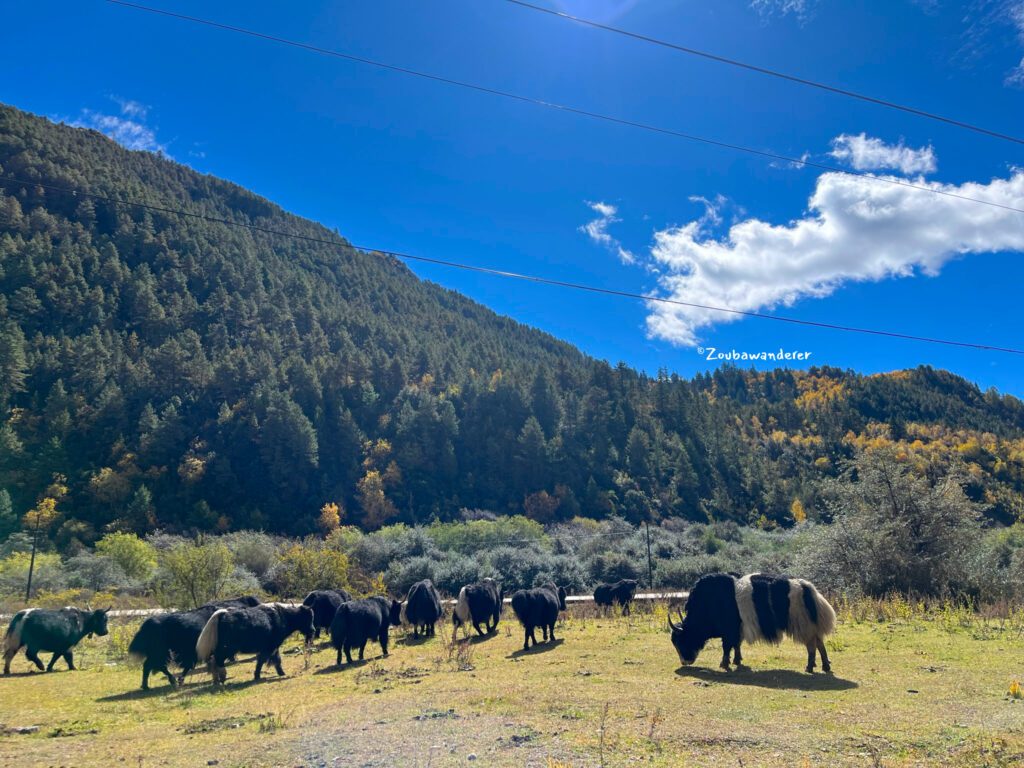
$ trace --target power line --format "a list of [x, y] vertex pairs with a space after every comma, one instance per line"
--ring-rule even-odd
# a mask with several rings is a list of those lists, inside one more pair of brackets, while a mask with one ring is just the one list
[[313, 52], [431, 81], [560, 111], [610, 123], [629, 127], [783, 162], [880, 182], [1024, 214], [1024, 209], [990, 200], [963, 195], [933, 186], [926, 186], [891, 177], [879, 176], [867, 172], [842, 168], [804, 158], [798, 158], [696, 135], [629, 119], [617, 117], [580, 108], [408, 68], [231, 25], [121, 0], [105, 0], [112, 4], [236, 33]]
[[676, 51], [811, 87], [922, 117], [1018, 144], [1024, 144], [1024, 139], [924, 110], [768, 68], [705, 51], [685, 46], [606, 24], [521, 0], [504, 0], [517, 6], [546, 14]]
[[138, 208], [242, 228], [267, 234], [336, 247], [348, 247], [369, 255], [383, 255], [402, 260], [419, 262], [546, 285], [650, 302], [698, 309], [817, 328], [987, 351], [1024, 355], [1024, 349], [914, 335], [898, 332], [821, 322], [689, 302], [647, 294], [607, 288], [537, 276], [390, 250], [343, 243], [337, 240], [298, 234], [250, 223], [236, 221], [186, 210], [136, 201], [116, 198], [101, 194], [12, 177], [0, 177], [0, 183], [33, 186], [74, 196], [80, 196], [104, 201], [112, 204]]

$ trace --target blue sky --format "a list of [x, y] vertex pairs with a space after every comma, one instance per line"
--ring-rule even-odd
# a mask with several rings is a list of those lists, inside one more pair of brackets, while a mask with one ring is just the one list
[[[779, 163], [467, 91], [91, 0], [77, 3], [40, 1], [7, 5], [0, 37], [0, 100], [33, 112], [102, 129], [130, 145], [159, 149], [177, 161], [244, 185], [294, 211], [333, 227], [357, 244], [811, 320], [1024, 348], [1019, 317], [1024, 215]], [[650, 46], [493, 0], [270, 3], [159, 0], [159, 6], [429, 72], [782, 154], [944, 185], [979, 184], [967, 191], [1024, 208], [1024, 147]], [[536, 0], [580, 15], [1020, 135], [1024, 132], [1024, 0], [829, 2], [819, 0]], [[668, 313], [634, 302], [413, 264], [415, 272], [576, 344], [592, 355], [653, 372], [662, 367], [687, 375], [713, 367], [696, 348], [811, 352], [808, 362], [874, 372], [927, 364], [953, 370], [984, 386], [1024, 395], [1024, 357], [868, 337], [752, 319], [729, 321], [697, 313]]]

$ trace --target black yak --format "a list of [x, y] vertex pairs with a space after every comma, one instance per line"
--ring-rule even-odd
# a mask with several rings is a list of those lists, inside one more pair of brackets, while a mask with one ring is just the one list
[[302, 603], [313, 610], [314, 618], [315, 638], [319, 638], [322, 630], [328, 632], [339, 604], [352, 600], [352, 595], [345, 589], [328, 589], [326, 590], [315, 590], [309, 593]]
[[439, 594], [433, 584], [428, 578], [414, 584], [409, 589], [406, 600], [402, 605], [401, 620], [413, 625], [413, 636], [418, 638], [421, 628], [425, 636], [433, 636], [435, 632], [435, 625], [442, 615], [442, 608]]
[[786, 634], [807, 647], [808, 655], [807, 672], [814, 672], [816, 652], [820, 653], [823, 671], [830, 672], [831, 668], [823, 639], [834, 630], [836, 617], [832, 607], [809, 581], [757, 574], [737, 578], [731, 574], [711, 574], [701, 578], [690, 593], [686, 605], [686, 616], [676, 625], [669, 616], [672, 642], [683, 666], [694, 663], [700, 651], [709, 639], [721, 637], [723, 649], [722, 668], [729, 670], [730, 652], [734, 652], [733, 663], [739, 667], [742, 661], [740, 650], [741, 641], [778, 644]]
[[601, 584], [594, 590], [594, 601], [597, 606], [609, 607], [616, 603], [622, 607], [623, 615], [628, 615], [630, 611], [630, 605], [633, 600], [638, 584], [636, 580], [624, 579], [612, 584]]
[[525, 629], [524, 651], [528, 649], [531, 639], [536, 646], [537, 641], [534, 635], [535, 628], [542, 627], [544, 642], [555, 641], [555, 626], [559, 611], [566, 609], [566, 593], [564, 587], [557, 587], [550, 582], [538, 588], [517, 591], [512, 597], [511, 604], [514, 612]]
[[301, 632], [308, 644], [313, 638], [313, 611], [309, 606], [278, 603], [268, 603], [249, 608], [229, 609], [218, 609], [213, 614], [202, 631], [196, 645], [196, 655], [199, 660], [209, 660], [214, 683], [223, 683], [226, 679], [225, 662], [241, 653], [256, 653], [254, 680], [259, 682], [264, 664], [272, 663], [279, 676], [284, 676], [279, 647], [292, 633]]
[[353, 648], [358, 648], [358, 659], [363, 660], [366, 643], [371, 639], [376, 639], [380, 644], [383, 656], [388, 656], [389, 626], [400, 624], [401, 603], [382, 596], [376, 596], [368, 598], [346, 602], [339, 606], [330, 629], [332, 646], [337, 650], [337, 665], [341, 667], [343, 651], [349, 664], [353, 662], [351, 652]]
[[[129, 645], [129, 655], [143, 662], [142, 681], [142, 690], [149, 690], [149, 675], [154, 672], [162, 672], [172, 686], [182, 683], [187, 675], [197, 664], [196, 645], [203, 628], [215, 611], [221, 608], [240, 608], [260, 605], [260, 599], [251, 595], [238, 598], [209, 603], [194, 610], [156, 615], [145, 620]], [[172, 662], [182, 670], [176, 679], [168, 669]]]
[[70, 607], [58, 610], [25, 609], [15, 614], [8, 627], [4, 640], [4, 675], [9, 675], [11, 661], [23, 646], [28, 660], [34, 663], [40, 671], [45, 668], [38, 656], [39, 651], [52, 652], [53, 656], [44, 670], [50, 672], [59, 658], [63, 658], [71, 671], [75, 669], [72, 648], [78, 644], [83, 637], [95, 635], [104, 636], [108, 634], [108, 608], [103, 610], [83, 610]]
[[498, 625], [503, 605], [503, 590], [494, 579], [486, 578], [482, 581], [461, 587], [453, 613], [453, 641], [460, 626], [465, 626], [468, 634], [468, 625], [471, 624], [479, 636], [485, 636], [480, 627], [481, 623], [486, 626], [487, 634], [493, 633]]

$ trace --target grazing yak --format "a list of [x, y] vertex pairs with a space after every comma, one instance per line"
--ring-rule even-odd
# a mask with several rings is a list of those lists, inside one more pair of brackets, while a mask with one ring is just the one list
[[703, 576], [690, 593], [686, 605], [686, 614], [677, 625], [669, 616], [672, 642], [683, 665], [693, 664], [708, 639], [721, 638], [723, 647], [722, 668], [728, 670], [730, 663], [730, 651], [734, 651], [733, 663], [739, 666], [742, 661], [740, 646], [742, 641], [778, 644], [786, 634], [807, 647], [808, 653], [807, 673], [814, 672], [816, 651], [820, 653], [823, 671], [830, 672], [831, 668], [823, 640], [834, 630], [836, 617], [832, 607], [809, 581], [757, 574], [740, 577], [720, 573]]
[[442, 615], [442, 609], [440, 597], [435, 587], [429, 579], [425, 579], [414, 584], [409, 589], [406, 600], [402, 605], [401, 620], [412, 625], [414, 638], [418, 638], [421, 628], [425, 636], [433, 636], [435, 632], [435, 625]]
[[453, 613], [453, 642], [459, 626], [466, 627], [466, 634], [470, 623], [480, 637], [485, 634], [479, 626], [484, 623], [488, 634], [494, 633], [498, 625], [503, 605], [504, 594], [503, 590], [494, 579], [486, 578], [482, 581], [461, 587]]
[[58, 658], [63, 658], [71, 671], [75, 669], [72, 650], [86, 635], [108, 635], [108, 608], [103, 610], [85, 610], [70, 607], [58, 610], [25, 609], [15, 614], [10, 623], [4, 638], [4, 675], [9, 675], [11, 661], [23, 646], [26, 657], [40, 670], [44, 670], [44, 666], [38, 655], [39, 651], [52, 652], [53, 656], [45, 668], [45, 672], [51, 672]]
[[314, 618], [315, 638], [319, 638], [322, 631], [328, 631], [338, 607], [344, 602], [352, 600], [352, 596], [346, 589], [329, 589], [325, 590], [315, 590], [309, 593], [302, 603], [313, 610]]
[[[183, 683], [186, 676], [197, 665], [196, 644], [203, 629], [215, 611], [222, 608], [242, 608], [260, 605], [260, 599], [251, 595], [233, 599], [209, 603], [195, 610], [156, 615], [145, 620], [129, 645], [129, 655], [143, 662], [141, 689], [148, 690], [150, 673], [162, 672], [172, 686]], [[182, 670], [176, 679], [168, 668], [172, 662]]]
[[292, 633], [301, 632], [308, 644], [313, 638], [313, 610], [305, 605], [296, 606], [282, 603], [268, 603], [249, 608], [229, 609], [218, 609], [213, 614], [202, 631], [196, 645], [196, 655], [199, 660], [209, 660], [214, 683], [223, 683], [226, 679], [225, 662], [241, 653], [256, 653], [254, 680], [259, 682], [264, 664], [272, 663], [279, 676], [285, 676], [279, 651], [281, 645]]
[[630, 605], [634, 598], [638, 583], [635, 579], [624, 579], [612, 584], [601, 584], [594, 590], [594, 601], [597, 606], [610, 607], [614, 604], [621, 605], [624, 615], [628, 615], [630, 611]]
[[534, 635], [535, 628], [542, 627], [544, 642], [555, 641], [555, 625], [559, 612], [566, 610], [566, 593], [564, 587], [557, 587], [552, 583], [548, 583], [538, 588], [517, 591], [512, 597], [511, 604], [514, 612], [525, 629], [524, 650], [528, 650], [531, 638], [535, 646], [537, 641]]
[[402, 604], [381, 595], [368, 598], [346, 602], [339, 606], [330, 628], [332, 646], [337, 650], [337, 665], [341, 667], [343, 651], [349, 664], [353, 662], [351, 652], [353, 648], [358, 648], [358, 659], [363, 660], [366, 643], [371, 639], [376, 639], [380, 644], [383, 656], [388, 656], [388, 646], [389, 626], [393, 624], [397, 626], [401, 620]]

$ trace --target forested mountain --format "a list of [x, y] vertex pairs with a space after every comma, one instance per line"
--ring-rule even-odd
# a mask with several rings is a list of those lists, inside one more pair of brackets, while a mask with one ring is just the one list
[[[393, 258], [356, 252], [340, 237], [241, 188], [149, 153], [128, 151], [101, 135], [0, 106], [0, 394], [0, 490], [0, 537], [59, 480], [58, 516], [50, 532], [61, 546], [90, 541], [107, 530], [200, 530], [257, 527], [296, 534], [313, 530], [323, 504], [339, 503], [345, 521], [366, 526], [458, 517], [462, 508], [524, 513], [540, 521], [618, 514], [634, 521], [669, 516], [787, 525], [804, 514], [816, 515], [817, 486], [858, 449], [898, 442], [908, 459], [924, 464], [965, 462], [972, 497], [988, 502], [995, 520], [1017, 518], [1024, 481], [1024, 406], [1015, 398], [985, 392], [955, 375], [926, 368], [873, 377], [828, 368], [764, 373], [724, 368], [688, 381], [666, 373], [654, 378], [588, 358], [572, 347], [418, 277]], [[58, 191], [46, 187], [85, 189], [96, 195], [192, 212], [207, 218], [185, 217]], [[330, 241], [320, 243], [244, 229], [215, 218]]]

